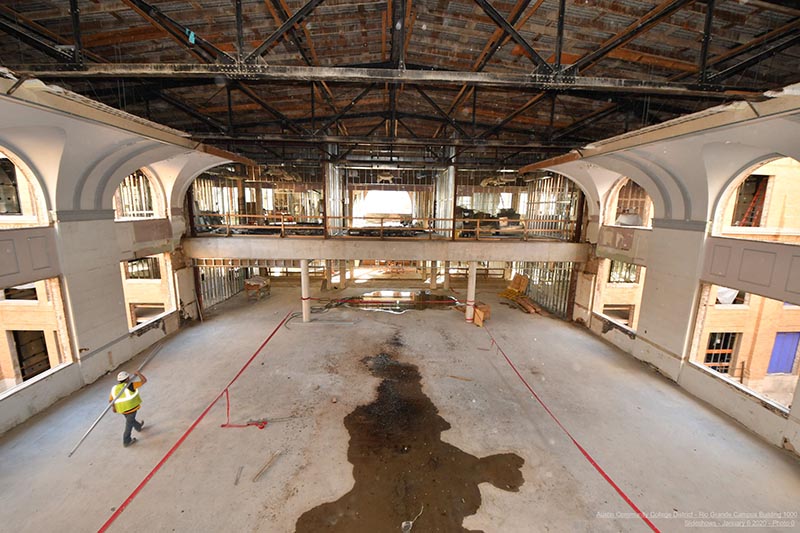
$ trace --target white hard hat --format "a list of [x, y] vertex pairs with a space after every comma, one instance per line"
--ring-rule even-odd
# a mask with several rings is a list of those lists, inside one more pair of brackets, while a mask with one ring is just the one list
[[131, 376], [125, 371], [120, 371], [117, 376], [117, 380], [120, 382], [125, 381]]

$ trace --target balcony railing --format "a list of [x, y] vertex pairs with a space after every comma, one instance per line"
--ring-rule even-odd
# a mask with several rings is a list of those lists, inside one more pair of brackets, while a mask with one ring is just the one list
[[548, 239], [567, 241], [574, 240], [577, 222], [555, 218], [517, 219], [493, 218], [422, 218], [391, 216], [348, 217], [299, 216], [284, 214], [267, 215], [223, 214], [206, 213], [194, 217], [193, 224], [195, 234], [207, 236], [253, 235], [283, 238], [323, 237], [340, 239], [421, 240], [487, 241], [514, 240], [522, 241]]

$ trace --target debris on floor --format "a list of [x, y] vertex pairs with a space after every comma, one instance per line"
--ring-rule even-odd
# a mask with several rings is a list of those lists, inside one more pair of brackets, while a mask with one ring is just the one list
[[527, 313], [532, 314], [539, 312], [541, 315], [541, 308], [534, 303], [531, 299], [524, 294], [530, 281], [527, 275], [515, 274], [511, 284], [498, 295], [509, 300], [515, 304], [518, 308]]
[[255, 483], [264, 472], [266, 472], [273, 463], [281, 453], [281, 450], [279, 450], [272, 454], [266, 463], [262, 467], [255, 475], [252, 479], [252, 482]]

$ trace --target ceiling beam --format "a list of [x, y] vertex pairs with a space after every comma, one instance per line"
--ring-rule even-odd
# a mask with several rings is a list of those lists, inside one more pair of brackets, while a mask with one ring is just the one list
[[[800, 19], [794, 19], [784, 25], [755, 38], [749, 42], [734, 48], [707, 61], [707, 68], [720, 64], [752, 51], [762, 46], [770, 44], [789, 35], [794, 35], [800, 26]], [[556, 132], [552, 138], [557, 139], [573, 132], [580, 128], [605, 117], [617, 110], [619, 106], [617, 103], [612, 103], [590, 113], [578, 119], [572, 124]], [[670, 78], [670, 82], [680, 81], [697, 74], [697, 69], [690, 72], [681, 73]], [[763, 56], [759, 53], [756, 57], [763, 59], [772, 55]]]
[[121, 0], [153, 25], [166, 31], [176, 42], [184, 47], [193, 55], [202, 61], [213, 62], [236, 63], [235, 59], [225, 52], [196, 34], [189, 28], [183, 25], [166, 15], [158, 8], [149, 4], [143, 0]]
[[229, 127], [222, 123], [202, 113], [186, 103], [163, 92], [155, 93], [159, 98], [194, 118], [199, 120], [209, 126], [224, 133], [229, 131]]
[[699, 71], [700, 73], [699, 82], [702, 84], [707, 82], [707, 65], [709, 46], [711, 39], [711, 35], [713, 27], [713, 17], [715, 4], [715, 0], [706, 0], [706, 12], [700, 57]]
[[552, 142], [475, 139], [445, 138], [434, 139], [430, 138], [400, 138], [364, 136], [316, 135], [295, 136], [280, 134], [238, 134], [234, 135], [198, 133], [191, 135], [195, 140], [239, 143], [240, 142], [266, 142], [282, 144], [315, 144], [334, 143], [347, 145], [356, 143], [362, 146], [450, 146], [470, 148], [485, 148], [526, 149], [558, 152], [568, 150], [575, 147], [575, 143], [557, 142]]
[[390, 61], [394, 68], [399, 69], [405, 69], [405, 43], [406, 21], [406, 0], [392, 0], [391, 4], [392, 8], [391, 18], [392, 22], [392, 29], [391, 34], [392, 36], [390, 54]]
[[[487, 42], [471, 69], [474, 72], [482, 71], [497, 51], [511, 39], [501, 28], [497, 28]], [[518, 0], [510, 12], [508, 19], [510, 23], [514, 24], [515, 29], [521, 28], [531, 15], [532, 16], [538, 9], [545, 0], [538, 0], [531, 10], [520, 20], [523, 14], [530, 4], [532, 0]], [[462, 85], [459, 92], [448, 107], [448, 114], [452, 114], [461, 103], [471, 95], [473, 98], [473, 110], [474, 110], [476, 98], [476, 88], [468, 85]], [[443, 126], [436, 130], [433, 136], [437, 138], [443, 130]]]
[[717, 73], [707, 77], [706, 81], [711, 82], [715, 82], [719, 80], [725, 79], [750, 67], [788, 48], [800, 43], [800, 31], [793, 36], [780, 43], [773, 45], [743, 61], [729, 67]]
[[512, 24], [507, 21], [504, 16], [500, 13], [490, 4], [488, 0], [474, 0], [489, 18], [507, 34], [512, 37], [515, 42], [522, 47], [541, 72], [548, 73], [553, 72], [553, 68], [550, 66], [515, 28]]
[[[292, 41], [306, 64], [309, 66], [318, 66], [318, 60], [315, 48], [310, 34], [303, 20], [298, 23], [302, 28], [304, 37], [308, 47], [308, 52], [303, 48], [302, 40], [293, 26], [288, 30]], [[272, 0], [271, 4], [266, 0], [266, 4], [277, 24], [281, 24], [292, 17], [291, 12], [286, 4], [285, 0]], [[312, 91], [318, 92], [328, 106], [332, 109], [334, 113], [338, 113], [338, 108], [336, 104], [334, 95], [328, 86], [324, 82], [320, 84], [323, 89], [319, 89], [316, 82], [312, 82]]]
[[429, 95], [425, 93], [421, 87], [415, 85], [415, 88], [422, 98], [445, 120], [460, 134], [464, 137], [470, 137], [465, 130], [460, 127], [454, 118], [444, 111]]
[[82, 64], [83, 61], [80, 20], [80, 10], [76, 0], [70, 0], [70, 11], [73, 34], [73, 59], [76, 64]]
[[6, 17], [4, 13], [0, 13], [0, 30], [15, 37], [26, 44], [39, 51], [55, 59], [64, 63], [72, 63], [74, 56], [72, 50], [66, 49], [64, 44], [57, 43], [41, 35], [37, 32], [18, 23]]
[[347, 105], [332, 117], [327, 120], [323, 125], [316, 129], [314, 133], [318, 133], [324, 131], [342, 118], [364, 97], [375, 87], [375, 84], [371, 84], [360, 93]]
[[252, 52], [245, 58], [244, 63], [253, 63], [267, 52], [271, 46], [283, 37], [296, 24], [300, 22], [312, 13], [315, 8], [325, 0], [310, 0], [290, 17], [263, 42]]
[[65, 79], [179, 78], [202, 78], [213, 80], [222, 77], [230, 80], [255, 82], [262, 81], [304, 82], [319, 81], [402, 84], [409, 83], [424, 85], [463, 85], [505, 87], [516, 91], [537, 90], [554, 90], [564, 92], [598, 91], [658, 95], [674, 97], [701, 98], [728, 100], [732, 98], [762, 98], [760, 92], [754, 89], [709, 86], [699, 87], [693, 84], [628, 79], [532, 74], [498, 73], [369, 68], [210, 64], [125, 64], [115, 63], [90, 65], [79, 71], [35, 65], [27, 65], [13, 69], [18, 73], [42, 79], [60, 78]]
[[310, 133], [307, 129], [297, 124], [290, 118], [275, 108], [257, 94], [250, 86], [243, 83], [236, 83], [236, 87], [244, 94], [271, 114], [280, 120], [283, 126], [299, 134]]
[[630, 25], [624, 30], [605, 42], [596, 50], [588, 54], [580, 59], [571, 66], [571, 70], [575, 72], [579, 72], [591, 66], [596, 63], [614, 49], [630, 41], [663, 19], [694, 0], [667, 0], [654, 8], [642, 17]]

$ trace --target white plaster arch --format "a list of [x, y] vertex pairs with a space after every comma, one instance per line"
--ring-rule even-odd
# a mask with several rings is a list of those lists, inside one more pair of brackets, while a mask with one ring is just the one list
[[758, 168], [773, 161], [786, 157], [790, 157], [782, 154], [773, 153], [749, 162], [735, 173], [727, 180], [714, 199], [711, 209], [712, 231], [712, 235], [719, 235], [723, 227], [722, 216], [729, 200], [733, 194], [735, 194], [739, 186], [747, 177], [756, 172]]
[[596, 183], [592, 178], [589, 171], [589, 167], [585, 162], [579, 161], [576, 161], [543, 168], [543, 170], [563, 175], [578, 186], [584, 194], [587, 200], [587, 209], [590, 217], [599, 215], [601, 209], [600, 204], [600, 196], [596, 187]]
[[743, 180], [746, 172], [766, 161], [784, 157], [793, 157], [792, 155], [778, 152], [762, 147], [745, 145], [737, 143], [712, 143], [703, 147], [704, 163], [707, 169], [708, 175], [709, 198], [713, 199], [708, 205], [709, 219], [714, 220], [723, 199], [731, 189], [733, 183]]
[[57, 205], [57, 189], [59, 168], [66, 140], [66, 133], [62, 128], [33, 126], [31, 127], [13, 127], [0, 129], [0, 145], [4, 148], [3, 152], [24, 172], [41, 194], [44, 200], [45, 211], [54, 209]]
[[113, 196], [117, 188], [124, 178], [139, 169], [187, 151], [186, 149], [160, 143], [155, 146], [143, 147], [135, 153], [122, 160], [98, 177], [96, 189], [94, 190], [93, 209], [111, 209]]
[[[33, 208], [34, 212], [26, 214], [35, 218], [19, 222], [26, 225], [48, 226], [50, 218], [48, 214], [49, 206], [49, 198], [46, 192], [41, 181], [33, 169], [32, 170], [25, 158], [18, 156], [15, 152], [0, 145], [0, 153], [13, 164], [19, 175], [26, 184], [31, 189]], [[23, 207], [22, 214], [26, 215]]]
[[175, 164], [179, 162], [179, 159], [185, 160], [176, 174], [175, 181], [170, 199], [170, 204], [174, 210], [182, 208], [184, 199], [193, 181], [201, 174], [212, 168], [231, 162], [231, 160], [222, 158], [216, 155], [195, 153], [188, 157], [182, 158], [176, 158]]
[[96, 153], [92, 159], [86, 161], [81, 173], [78, 177], [73, 190], [73, 199], [71, 208], [77, 210], [88, 205], [89, 199], [84, 200], [84, 191], [91, 190], [93, 186], [87, 186], [91, 179], [98, 180], [101, 175], [133, 153], [139, 152], [145, 147], [150, 147], [157, 144], [152, 141], [133, 138], [125, 138], [105, 148], [105, 150]]
[[645, 170], [653, 178], [663, 185], [663, 193], [669, 200], [671, 207], [672, 218], [686, 220], [691, 219], [692, 211], [692, 199], [688, 189], [670, 167], [669, 163], [647, 151], [633, 149], [625, 153], [627, 158]]
[[[615, 225], [614, 215], [617, 214], [612, 211], [612, 205], [617, 198], [621, 189], [625, 186], [628, 181], [637, 182], [626, 176], [621, 176], [606, 193], [603, 199], [603, 219], [601, 219], [601, 223], [605, 226]], [[642, 226], [650, 227], [649, 220], [643, 220], [641, 221], [643, 222]], [[650, 198], [648, 192], [648, 198], [652, 204], [652, 199]]]
[[666, 193], [664, 185], [660, 181], [655, 179], [644, 169], [634, 162], [623, 156], [617, 153], [608, 155], [594, 156], [588, 159], [597, 165], [629, 178], [645, 189], [653, 202], [654, 206], [654, 213], [656, 218], [671, 218], [672, 206], [668, 197], [664, 197]]

